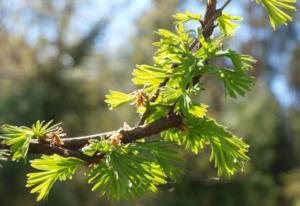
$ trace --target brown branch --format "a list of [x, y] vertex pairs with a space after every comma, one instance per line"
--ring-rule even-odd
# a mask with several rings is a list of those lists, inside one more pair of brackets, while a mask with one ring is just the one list
[[[48, 155], [57, 154], [64, 157], [74, 157], [83, 160], [88, 163], [94, 163], [100, 160], [101, 158], [104, 154], [100, 154], [95, 156], [88, 156], [84, 154], [79, 150], [73, 150], [59, 146], [52, 145], [44, 143], [40, 143], [35, 140], [30, 141], [29, 149], [29, 153], [34, 154], [44, 154]], [[0, 149], [9, 149], [9, 146], [3, 143], [0, 143]], [[0, 135], [0, 142], [4, 141], [2, 140], [6, 140], [9, 138], [1, 137]]]
[[[112, 133], [117, 132], [122, 135], [122, 142], [127, 143], [153, 135], [161, 132], [170, 128], [179, 127], [182, 121], [182, 117], [172, 114], [155, 122], [150, 124], [128, 129], [122, 129], [115, 131], [84, 136], [80, 137], [68, 138], [62, 138], [61, 140], [64, 144], [60, 146], [51, 145], [48, 143], [39, 143], [35, 139], [30, 142], [29, 152], [35, 154], [58, 154], [65, 157], [75, 157], [83, 160], [89, 163], [96, 162], [103, 156], [95, 156], [91, 157], [83, 154], [80, 150], [82, 147], [89, 143], [89, 140], [94, 139], [100, 139], [100, 137], [108, 138]], [[8, 139], [4, 137], [0, 137], [0, 149], [7, 149], [10, 147], [3, 143], [3, 141]]]

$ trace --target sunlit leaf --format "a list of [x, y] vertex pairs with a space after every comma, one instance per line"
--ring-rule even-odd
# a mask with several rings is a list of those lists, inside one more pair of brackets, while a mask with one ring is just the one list
[[75, 172], [79, 165], [83, 163], [83, 161], [75, 158], [65, 158], [58, 155], [54, 155], [50, 156], [42, 155], [41, 159], [37, 159], [30, 161], [32, 167], [38, 170], [42, 170], [39, 172], [31, 173], [27, 174], [27, 178], [28, 176], [26, 187], [33, 187], [30, 193], [38, 193], [37, 201], [44, 199], [48, 196], [50, 190], [56, 181], [64, 181], [72, 178], [72, 176]]
[[152, 85], [157, 86], [163, 81], [166, 76], [166, 72], [163, 70], [159, 68], [147, 65], [138, 65], [136, 69], [133, 71], [133, 76], [134, 76], [133, 80], [132, 80], [134, 84], [139, 85]]
[[7, 138], [8, 139], [2, 142], [11, 147], [10, 148], [10, 149], [13, 153], [12, 160], [14, 161], [18, 161], [26, 158], [29, 148], [30, 142], [32, 138], [40, 138], [45, 136], [46, 134], [57, 130], [60, 123], [58, 124], [51, 125], [53, 121], [48, 121], [50, 122], [46, 123], [43, 121], [37, 121], [31, 128], [23, 126], [19, 127], [10, 125], [3, 125], [1, 128], [1, 132], [3, 136]]
[[133, 100], [135, 95], [127, 94], [120, 92], [112, 90], [109, 91], [111, 92], [104, 97], [106, 97], [105, 101], [109, 106], [109, 107], [111, 110], [119, 107]]
[[263, 5], [267, 11], [269, 16], [270, 22], [273, 28], [275, 29], [279, 27], [281, 25], [287, 25], [287, 23], [292, 21], [292, 17], [286, 12], [292, 12], [296, 11], [296, 7], [295, 7], [294, 3], [296, 3], [296, 0], [256, 0], [256, 2]]
[[234, 30], [239, 26], [236, 24], [232, 22], [234, 21], [241, 21], [242, 19], [242, 18], [237, 16], [233, 16], [227, 13], [222, 13], [222, 14], [217, 20], [217, 24], [221, 30], [225, 35], [227, 35], [231, 36], [235, 34], [235, 32]]
[[162, 132], [162, 136], [169, 141], [173, 141], [179, 144], [184, 146], [192, 151], [197, 154], [199, 149], [201, 149], [207, 144], [211, 146], [211, 153], [210, 160], [213, 161], [218, 170], [218, 175], [223, 175], [223, 174], [231, 176], [236, 172], [241, 171], [245, 162], [249, 159], [246, 154], [248, 150], [248, 145], [239, 138], [233, 135], [225, 129], [226, 128], [218, 124], [215, 120], [206, 118], [190, 118], [185, 121], [184, 127], [183, 125], [181, 129], [170, 129], [164, 132]]
[[201, 19], [201, 15], [195, 14], [193, 14], [188, 10], [183, 13], [176, 13], [173, 17], [176, 21], [173, 23], [177, 24], [184, 23], [188, 21], [193, 20], [200, 21]]

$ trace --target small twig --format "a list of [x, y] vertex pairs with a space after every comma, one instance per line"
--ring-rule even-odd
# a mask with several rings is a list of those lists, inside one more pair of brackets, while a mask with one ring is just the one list
[[220, 8], [219, 10], [223, 11], [225, 8], [226, 7], [231, 3], [231, 0], [227, 0]]

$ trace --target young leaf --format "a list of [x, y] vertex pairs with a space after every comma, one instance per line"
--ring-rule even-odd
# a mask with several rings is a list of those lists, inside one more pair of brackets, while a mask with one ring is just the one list
[[181, 145], [185, 145], [186, 149], [190, 149], [197, 154], [199, 149], [203, 148], [205, 144], [209, 144], [211, 147], [211, 153], [210, 160], [215, 162], [215, 165], [218, 169], [218, 175], [220, 176], [224, 174], [230, 176], [234, 174], [234, 173], [243, 169], [244, 162], [248, 160], [248, 156], [246, 154], [248, 150], [248, 145], [238, 138], [226, 130], [226, 128], [218, 124], [215, 120], [211, 119], [203, 118], [190, 118], [185, 120], [185, 124], [181, 131], [178, 129], [171, 129], [162, 133], [162, 136], [167, 140], [176, 142]]
[[209, 106], [206, 105], [197, 103], [193, 103], [190, 108], [189, 111], [189, 113], [193, 116], [198, 118], [202, 118], [206, 115], [207, 111], [207, 107]]
[[142, 197], [145, 193], [150, 191], [155, 192], [157, 191], [157, 185], [166, 183], [166, 176], [160, 166], [151, 159], [139, 156], [131, 152], [126, 151], [126, 149], [117, 149], [112, 151], [108, 154], [106, 154], [105, 159], [101, 164], [93, 166], [89, 171], [88, 174], [90, 176], [89, 183], [93, 184], [92, 191], [99, 190], [101, 196], [107, 194], [108, 198], [114, 200], [127, 199], [131, 199], [135, 197]]
[[124, 104], [129, 102], [133, 100], [134, 98], [134, 96], [129, 94], [127, 94], [120, 92], [112, 90], [110, 90], [110, 93], [105, 96], [106, 98], [105, 102], [109, 105], [109, 109], [113, 110], [123, 105]]
[[200, 21], [201, 19], [201, 15], [196, 14], [192, 14], [189, 10], [185, 11], [185, 13], [176, 13], [173, 17], [176, 21], [173, 23], [177, 24], [181, 24], [186, 22], [192, 20]]
[[134, 84], [139, 85], [146, 85], [157, 86], [163, 81], [166, 76], [166, 72], [163, 70], [162, 69], [147, 65], [138, 65], [137, 68], [139, 69], [135, 69], [133, 72], [133, 76], [134, 76], [133, 80], [132, 80]]
[[230, 96], [231, 97], [235, 98], [239, 95], [244, 96], [246, 92], [250, 90], [253, 84], [253, 82], [254, 78], [243, 71], [238, 70], [234, 70], [226, 68], [220, 68], [209, 66], [205, 66], [204, 70], [208, 72], [217, 76], [223, 82], [225, 90], [225, 94]]
[[246, 92], [250, 90], [253, 84], [253, 77], [248, 75], [243, 72], [235, 71], [229, 69], [223, 68], [216, 72], [218, 76], [223, 82], [225, 90], [225, 94], [230, 96], [231, 97], [236, 98], [238, 94], [239, 95], [244, 96]]
[[256, 61], [252, 56], [243, 54], [240, 54], [230, 49], [226, 50], [228, 51], [221, 51], [216, 54], [216, 56], [223, 56], [228, 57], [231, 61], [235, 68], [233, 69], [241, 71], [246, 71], [251, 69], [254, 67], [252, 66], [255, 62], [256, 64]]
[[143, 196], [147, 192], [157, 192], [157, 185], [166, 183], [166, 178], [169, 177], [175, 178], [180, 172], [177, 166], [177, 164], [180, 160], [176, 152], [169, 148], [170, 142], [156, 141], [132, 143], [125, 145], [112, 146], [107, 140], [103, 139], [99, 141], [96, 140], [92, 142], [93, 145], [89, 147], [89, 154], [93, 154], [101, 151], [106, 153], [105, 158], [99, 165], [95, 165], [88, 171], [89, 183], [93, 184], [92, 191], [99, 190], [101, 196], [107, 194], [108, 198], [113, 200], [130, 199]]
[[242, 18], [237, 16], [233, 16], [227, 13], [222, 13], [222, 14], [217, 20], [217, 24], [221, 30], [225, 35], [227, 35], [231, 36], [235, 34], [235, 32], [234, 30], [239, 26], [231, 21], [241, 21], [242, 19]]
[[292, 11], [296, 11], [296, 7], [292, 4], [297, 2], [295, 1], [297, 0], [256, 0], [256, 2], [263, 5], [267, 11], [268, 13], [271, 25], [273, 28], [274, 29], [278, 28], [281, 24], [287, 25], [288, 22], [292, 21], [292, 17], [288, 14], [285, 12]]
[[10, 149], [13, 153], [12, 160], [14, 161], [18, 161], [22, 159], [25, 159], [27, 155], [29, 149], [29, 145], [30, 143], [31, 137], [25, 136], [21, 136], [5, 141], [4, 143], [11, 147], [10, 148]]
[[170, 145], [174, 144], [172, 142], [162, 141], [153, 140], [151, 141], [147, 141], [134, 145], [134, 147], [137, 147], [137, 151], [138, 151], [140, 155], [147, 155], [147, 157], [153, 158], [156, 162], [163, 170], [166, 174], [167, 176], [175, 180], [178, 175], [182, 174], [182, 172], [178, 166], [178, 163], [182, 162], [182, 160], [180, 156], [179, 158], [178, 152], [173, 149], [170, 148]]
[[1, 129], [1, 133], [2, 132], [4, 137], [8, 138], [7, 140], [3, 141], [6, 145], [10, 146], [10, 149], [13, 153], [12, 160], [14, 161], [18, 161], [21, 159], [25, 159], [27, 155], [31, 138], [35, 135], [34, 134], [33, 132], [30, 128], [26, 127], [18, 127], [10, 125], [3, 125]]
[[37, 159], [30, 161], [32, 167], [36, 169], [41, 170], [41, 172], [30, 173], [26, 175], [28, 176], [26, 187], [33, 187], [30, 193], [38, 193], [37, 201], [39, 201], [46, 198], [50, 190], [54, 184], [57, 180], [64, 181], [72, 178], [72, 176], [75, 172], [79, 165], [83, 163], [83, 161], [76, 158], [65, 158], [58, 155], [54, 155], [50, 156], [42, 155], [41, 159]]
[[167, 115], [168, 111], [169, 110], [165, 107], [159, 105], [151, 104], [147, 106], [147, 108], [150, 114], [149, 115], [147, 118], [146, 123], [148, 124], [153, 122], [159, 119], [160, 119], [166, 115]]
[[59, 127], [61, 124], [62, 123], [58, 123], [53, 125], [50, 125], [54, 122], [52, 121], [48, 121], [50, 122], [45, 123], [45, 121], [40, 121], [38, 120], [32, 127], [32, 131], [35, 137], [38, 138], [45, 136], [48, 133], [53, 132], [59, 129]]
[[12, 161], [18, 161], [21, 159], [25, 159], [27, 155], [29, 149], [29, 145], [32, 138], [40, 138], [45, 136], [46, 134], [57, 130], [60, 123], [58, 124], [51, 125], [52, 121], [48, 121], [50, 122], [46, 123], [43, 121], [37, 121], [32, 127], [32, 128], [22, 126], [20, 127], [9, 125], [3, 125], [1, 129], [1, 133], [2, 132], [4, 137], [9, 138], [3, 142], [7, 145], [10, 146], [10, 149], [13, 153]]

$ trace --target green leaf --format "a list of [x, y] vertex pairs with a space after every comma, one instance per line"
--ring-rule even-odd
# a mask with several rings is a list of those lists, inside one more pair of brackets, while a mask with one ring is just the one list
[[46, 134], [57, 130], [60, 123], [59, 124], [55, 124], [51, 126], [52, 121], [47, 122], [46, 124], [43, 120], [42, 122], [38, 120], [31, 128], [23, 126], [19, 127], [10, 125], [3, 125], [1, 128], [1, 132], [4, 134], [2, 135], [8, 139], [4, 141], [3, 141], [6, 145], [10, 146], [10, 149], [13, 153], [12, 161], [18, 161], [21, 159], [25, 159], [27, 155], [29, 149], [29, 145], [32, 138], [37, 138], [44, 137]]
[[210, 58], [215, 56], [216, 54], [217, 53], [221, 51], [223, 46], [222, 42], [225, 38], [226, 37], [225, 35], [221, 35], [221, 36], [215, 39], [212, 37], [208, 38], [210, 39], [205, 39], [202, 33], [201, 35], [200, 33], [199, 40], [201, 44], [201, 48], [195, 53], [195, 57], [199, 58], [201, 64]]
[[203, 104], [195, 103], [193, 103], [190, 108], [189, 111], [189, 113], [193, 116], [198, 118], [202, 118], [206, 115], [208, 106]]
[[160, 91], [161, 91], [160, 94], [160, 99], [159, 99], [161, 102], [166, 104], [175, 103], [180, 96], [182, 95], [182, 91], [179, 89], [174, 89], [176, 88], [165, 86], [167, 87], [162, 87]]
[[227, 13], [222, 13], [222, 14], [217, 20], [217, 24], [221, 30], [225, 35], [227, 35], [231, 36], [235, 34], [235, 32], [234, 30], [239, 26], [231, 21], [241, 21], [242, 19], [242, 18], [237, 16], [233, 16]]
[[228, 57], [231, 61], [235, 68], [233, 69], [241, 71], [246, 71], [252, 69], [253, 67], [252, 65], [257, 62], [256, 61], [251, 55], [240, 54], [230, 49], [227, 49], [229, 50], [217, 52], [216, 55], [217, 56], [223, 56]]
[[134, 84], [139, 85], [157, 86], [163, 81], [166, 76], [166, 72], [163, 70], [159, 68], [148, 65], [138, 65], [137, 68], [139, 69], [135, 69], [133, 72], [133, 76], [134, 76], [133, 80], [132, 80]]
[[29, 145], [31, 140], [31, 138], [26, 136], [21, 136], [5, 141], [6, 146], [7, 145], [10, 146], [10, 149], [13, 153], [12, 160], [14, 161], [18, 161], [22, 159], [25, 159], [27, 155], [29, 149]]
[[256, 0], [257, 3], [263, 5], [267, 11], [268, 13], [271, 25], [273, 28], [274, 29], [278, 28], [281, 24], [287, 25], [287, 23], [292, 21], [292, 17], [288, 14], [285, 12], [296, 11], [296, 7], [292, 4], [296, 3], [296, 0]]
[[218, 76], [223, 82], [225, 90], [225, 94], [230, 96], [231, 97], [235, 98], [239, 95], [244, 96], [246, 92], [250, 90], [252, 87], [254, 78], [251, 76], [242, 72], [230, 70], [230, 69], [223, 68], [216, 72]]
[[189, 111], [192, 105], [192, 101], [190, 97], [190, 96], [185, 93], [181, 93], [183, 94], [178, 98], [178, 102], [176, 104], [177, 107], [175, 108], [175, 112], [183, 114], [184, 116], [188, 116], [189, 115]]
[[113, 110], [133, 100], [135, 95], [127, 94], [120, 92], [112, 90], [111, 90], [108, 92], [110, 93], [105, 96], [106, 98], [105, 102], [109, 105], [109, 109]]
[[225, 90], [225, 94], [230, 96], [231, 97], [235, 98], [239, 95], [244, 96], [246, 92], [250, 90], [251, 89], [253, 85], [254, 77], [251, 76], [247, 74], [243, 71], [238, 70], [234, 70], [226, 68], [218, 68], [210, 66], [205, 66], [205, 71], [208, 71], [206, 72], [216, 75], [223, 82]]
[[233, 175], [236, 171], [241, 171], [245, 162], [249, 159], [246, 154], [248, 150], [248, 145], [239, 138], [233, 135], [225, 129], [226, 128], [218, 124], [215, 120], [206, 118], [190, 118], [185, 120], [185, 125], [182, 131], [178, 129], [171, 129], [162, 133], [162, 136], [167, 140], [176, 142], [181, 145], [185, 145], [186, 148], [191, 150], [197, 154], [199, 149], [203, 148], [205, 144], [209, 144], [211, 147], [211, 153], [210, 160], [215, 162], [214, 163], [218, 170], [218, 175], [220, 176], [224, 174], [229, 176]]
[[50, 122], [45, 123], [45, 121], [40, 121], [38, 120], [32, 127], [32, 131], [35, 137], [37, 138], [42, 137], [48, 133], [58, 130], [60, 125], [62, 124], [60, 123], [56, 123], [58, 124], [50, 125], [54, 122], [52, 121], [48, 121]]
[[33, 132], [30, 128], [26, 127], [18, 127], [10, 125], [3, 125], [1, 129], [1, 133], [2, 132], [4, 137], [8, 138], [9, 139], [3, 141], [6, 145], [10, 146], [10, 151], [14, 152], [13, 153], [12, 160], [14, 161], [18, 161], [21, 159], [25, 159], [27, 155], [31, 138], [35, 135], [34, 134]]
[[151, 141], [147, 141], [136, 144], [131, 144], [132, 148], [133, 149], [137, 151], [139, 155], [142, 155], [150, 158], [154, 160], [163, 170], [166, 173], [167, 177], [171, 178], [175, 180], [182, 172], [178, 164], [179, 164], [183, 161], [181, 157], [177, 154], [179, 153], [173, 149], [171, 149], [171, 147], [174, 143], [166, 141], [152, 140]]
[[131, 199], [135, 197], [141, 197], [145, 193], [150, 191], [155, 192], [157, 191], [157, 185], [166, 183], [166, 176], [158, 164], [154, 162], [147, 158], [137, 156], [137, 155], [123, 151], [118, 150], [114, 150], [107, 154], [105, 159], [102, 164], [96, 165], [89, 170], [89, 183], [93, 184], [92, 191], [99, 190], [101, 196], [107, 194], [108, 198], [114, 200], [127, 199]]
[[50, 156], [42, 155], [41, 159], [37, 159], [30, 161], [32, 167], [36, 169], [41, 170], [41, 172], [30, 173], [26, 175], [28, 176], [26, 187], [33, 187], [30, 193], [38, 193], [37, 201], [39, 201], [46, 198], [50, 190], [54, 184], [57, 180], [64, 181], [72, 178], [72, 176], [75, 172], [79, 165], [83, 163], [83, 161], [76, 158], [65, 158], [58, 155], [54, 155]]
[[148, 124], [160, 119], [161, 119], [161, 118], [166, 116], [168, 112], [168, 109], [166, 107], [154, 104], [151, 104], [147, 106], [147, 110], [148, 110], [150, 114], [147, 118], [146, 123]]
[[89, 144], [85, 146], [81, 149], [84, 154], [90, 156], [92, 156], [99, 152], [104, 153], [106, 153], [110, 151], [111, 150], [111, 146], [109, 140], [104, 138], [105, 137], [101, 137], [100, 140], [97, 140], [93, 139], [89, 140]]
[[[168, 148], [170, 143], [158, 141], [151, 141], [149, 142], [144, 142], [132, 143], [125, 145], [114, 146], [110, 144], [110, 149], [105, 151], [107, 152], [105, 158], [100, 165], [95, 165], [88, 171], [89, 183], [93, 184], [92, 191], [100, 190], [100, 196], [107, 195], [109, 199], [115, 200], [126, 199], [131, 199], [137, 197], [142, 197], [147, 192], [156, 192], [158, 189], [158, 185], [166, 183], [166, 179], [168, 176], [173, 177], [180, 173], [177, 167], [177, 162], [180, 161], [176, 152]], [[100, 143], [108, 145], [108, 144], [104, 142]]]
[[176, 13], [176, 14], [172, 16], [176, 21], [173, 23], [177, 24], [181, 24], [186, 22], [192, 20], [200, 21], [202, 19], [201, 15], [196, 14], [192, 14], [189, 10], [185, 11], [185, 13]]

